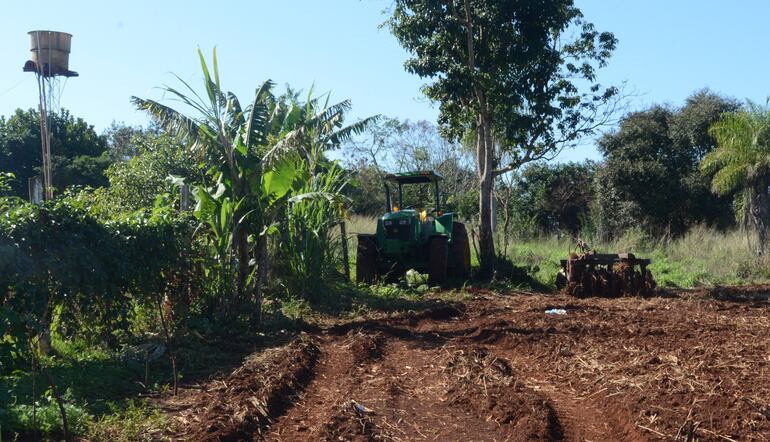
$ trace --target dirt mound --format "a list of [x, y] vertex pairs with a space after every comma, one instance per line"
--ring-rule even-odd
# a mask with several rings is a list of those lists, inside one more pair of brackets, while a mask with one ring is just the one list
[[440, 320], [458, 317], [463, 315], [465, 311], [465, 306], [461, 304], [453, 304], [450, 305], [435, 307], [413, 315], [413, 319], [423, 319], [427, 318], [435, 320]]
[[347, 344], [352, 352], [355, 364], [358, 365], [378, 359], [382, 356], [382, 346], [384, 338], [383, 334], [378, 332], [372, 334], [364, 332], [362, 328], [348, 333], [349, 339]]
[[462, 406], [479, 413], [481, 418], [498, 424], [504, 431], [507, 440], [525, 441], [540, 440], [557, 440], [562, 438], [562, 429], [554, 410], [545, 397], [517, 381], [512, 368], [506, 359], [492, 355], [485, 349], [477, 347], [464, 350], [457, 350], [447, 362], [445, 371], [448, 378], [449, 387], [447, 391], [448, 398], [452, 404]]
[[324, 427], [320, 440], [327, 441], [343, 441], [366, 442], [379, 440], [380, 438], [370, 410], [354, 401], [349, 401], [337, 407], [330, 419]]
[[286, 346], [265, 351], [249, 360], [223, 380], [211, 382], [203, 391], [187, 391], [175, 401], [184, 408], [177, 415], [179, 431], [172, 436], [183, 440], [210, 441], [225, 441], [246, 440], [262, 433], [272, 418], [283, 413], [292, 400], [311, 376], [321, 350], [313, 339], [303, 336]]

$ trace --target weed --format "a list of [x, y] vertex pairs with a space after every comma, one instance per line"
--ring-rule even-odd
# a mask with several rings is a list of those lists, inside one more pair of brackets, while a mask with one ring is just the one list
[[110, 413], [91, 421], [87, 430], [88, 438], [94, 440], [108, 440], [117, 442], [130, 441], [152, 440], [151, 434], [167, 426], [165, 414], [155, 406], [146, 400], [129, 399], [123, 402], [109, 403]]
[[[6, 432], [22, 434], [32, 434], [36, 431], [46, 437], [63, 434], [63, 430], [60, 412], [57, 403], [50, 398], [45, 398], [36, 404], [35, 411], [33, 418], [33, 406], [29, 404], [23, 404], [11, 405], [8, 409], [5, 424], [1, 426]], [[72, 434], [81, 435], [86, 433], [92, 417], [83, 407], [71, 404], [65, 404], [69, 430]], [[37, 425], [33, 425], [35, 421]]]
[[292, 297], [281, 301], [281, 307], [280, 311], [289, 319], [296, 320], [309, 316], [312, 312], [312, 308], [307, 300], [295, 297]]

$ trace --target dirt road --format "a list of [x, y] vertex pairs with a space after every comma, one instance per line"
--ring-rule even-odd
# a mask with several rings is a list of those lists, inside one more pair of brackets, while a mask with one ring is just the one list
[[[710, 300], [697, 295], [669, 298], [575, 299], [558, 296], [513, 294], [504, 296], [478, 291], [470, 301], [454, 304], [439, 304], [427, 310], [384, 319], [346, 323], [310, 330], [292, 344], [254, 357], [227, 378], [210, 382], [203, 390], [187, 390], [175, 400], [174, 418], [182, 424], [173, 436], [181, 439], [297, 441], [302, 440], [451, 440], [474, 441], [574, 440], [599, 441], [674, 440], [770, 440], [770, 307], [767, 302], [730, 302]], [[564, 309], [567, 314], [546, 314], [550, 308]]]

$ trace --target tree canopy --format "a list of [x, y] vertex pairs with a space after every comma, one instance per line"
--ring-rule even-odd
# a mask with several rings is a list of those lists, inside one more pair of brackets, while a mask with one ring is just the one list
[[[52, 162], [54, 185], [60, 189], [72, 185], [86, 185], [95, 187], [106, 185], [107, 181], [104, 172], [110, 161], [107, 151], [106, 138], [97, 134], [93, 127], [80, 118], [76, 118], [63, 108], [59, 113], [51, 113], [52, 153]], [[28, 179], [41, 173], [42, 155], [40, 143], [40, 135], [39, 112], [31, 109], [26, 111], [19, 109], [9, 118], [0, 117], [0, 171], [13, 173], [16, 178], [11, 184], [13, 194], [23, 198], [28, 198]]]
[[617, 130], [606, 134], [598, 141], [598, 147], [605, 157], [604, 175], [625, 201], [633, 202], [638, 209], [636, 214], [648, 229], [661, 233], [681, 234], [692, 224], [703, 222], [724, 227], [732, 222], [730, 199], [717, 197], [709, 193], [708, 179], [699, 174], [698, 166], [703, 155], [714, 149], [715, 141], [707, 129], [720, 118], [723, 113], [737, 109], [739, 103], [704, 89], [691, 95], [680, 109], [657, 105], [645, 110], [631, 113], [622, 120]]

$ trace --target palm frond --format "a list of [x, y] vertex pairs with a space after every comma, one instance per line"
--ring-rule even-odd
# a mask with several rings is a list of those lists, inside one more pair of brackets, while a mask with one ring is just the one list
[[701, 171], [707, 174], [713, 174], [712, 181], [712, 190], [716, 193], [724, 195], [734, 191], [744, 189], [751, 186], [770, 175], [770, 111], [765, 107], [748, 102], [745, 108], [736, 112], [724, 114], [720, 120], [709, 128], [709, 133], [717, 141], [717, 148], [705, 155], [700, 164]]
[[204, 83], [206, 87], [206, 91], [208, 95], [210, 103], [212, 104], [212, 108], [217, 108], [216, 104], [219, 100], [216, 92], [217, 90], [216, 84], [212, 83], [210, 72], [207, 65], [205, 58], [200, 48], [198, 48], [198, 52], [201, 69], [204, 75]]
[[301, 146], [302, 144], [300, 140], [304, 139], [303, 132], [300, 128], [282, 135], [279, 141], [274, 144], [263, 157], [263, 161], [267, 164], [272, 164], [274, 163], [288, 154], [297, 152], [297, 148]]
[[328, 121], [338, 115], [343, 115], [349, 111], [352, 107], [352, 102], [349, 100], [345, 100], [330, 106], [325, 105], [320, 111], [316, 111], [317, 113], [314, 117], [309, 120], [309, 123], [315, 125], [323, 122]]
[[271, 80], [267, 80], [256, 91], [254, 100], [248, 111], [249, 115], [246, 127], [245, 143], [247, 148], [251, 148], [254, 143], [260, 144], [264, 144], [267, 138], [269, 115], [269, 107], [267, 102], [267, 98], [271, 98], [271, 91], [274, 85]]
[[213, 55], [213, 69], [216, 87], [221, 90], [221, 85], [219, 75], [216, 46], [212, 49]]
[[209, 113], [204, 100], [191, 85], [176, 74], [171, 74], [195, 97], [195, 101], [186, 95], [164, 84], [164, 90], [172, 93], [177, 96], [178, 99], [192, 106], [197, 110], [205, 114]]
[[731, 164], [718, 170], [712, 179], [712, 190], [719, 195], [727, 195], [736, 190], [744, 187], [748, 180], [747, 168], [741, 164]]
[[243, 110], [237, 97], [231, 92], [227, 92], [227, 104], [225, 108], [229, 127], [230, 126], [239, 126], [245, 123], [245, 119], [244, 117]]
[[330, 134], [324, 141], [326, 145], [330, 146], [332, 148], [337, 148], [343, 143], [349, 141], [354, 136], [359, 135], [365, 132], [367, 128], [381, 119], [382, 115], [375, 115], [351, 124]]
[[197, 121], [179, 112], [174, 109], [159, 103], [153, 100], [143, 99], [133, 96], [130, 100], [138, 109], [147, 111], [157, 122], [162, 127], [172, 135], [186, 139], [194, 143], [200, 142], [200, 134], [199, 125]]

